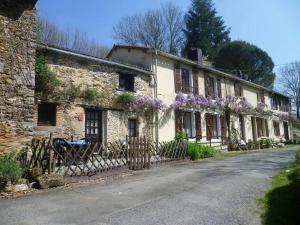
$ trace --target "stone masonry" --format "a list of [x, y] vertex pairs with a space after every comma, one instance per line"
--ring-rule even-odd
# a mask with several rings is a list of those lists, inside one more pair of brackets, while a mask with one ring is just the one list
[[35, 75], [34, 71], [35, 61], [36, 39], [36, 13], [35, 6], [36, 0], [1, 0], [0, 3], [0, 154], [4, 152], [18, 147], [29, 140], [33, 133], [33, 118], [34, 96], [34, 85]]
[[63, 137], [68, 139], [73, 135], [75, 139], [85, 137], [85, 108], [99, 108], [102, 112], [103, 140], [108, 142], [120, 139], [125, 140], [127, 133], [127, 124], [128, 118], [134, 118], [138, 119], [139, 128], [138, 132], [152, 139], [152, 132], [151, 121], [145, 119], [143, 115], [135, 113], [128, 113], [119, 105], [115, 103], [115, 97], [123, 92], [118, 90], [119, 86], [119, 73], [126, 73], [135, 75], [134, 82], [135, 91], [131, 93], [136, 96], [140, 95], [152, 97], [151, 75], [125, 68], [98, 62], [69, 54], [67, 54], [56, 51], [45, 49], [41, 46], [39, 50], [45, 57], [47, 65], [62, 83], [61, 92], [72, 84], [77, 86], [80, 85], [82, 90], [86, 88], [93, 88], [104, 94], [104, 98], [99, 102], [90, 103], [81, 98], [77, 98], [72, 100], [68, 100], [68, 96], [64, 96], [57, 99], [40, 99], [41, 102], [53, 102], [57, 103], [56, 126], [37, 126], [37, 105], [35, 106], [34, 115], [34, 130], [36, 136], [49, 136], [51, 132], [56, 137]]

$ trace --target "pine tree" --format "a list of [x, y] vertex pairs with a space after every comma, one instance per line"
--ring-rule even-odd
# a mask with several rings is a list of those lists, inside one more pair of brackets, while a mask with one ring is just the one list
[[186, 42], [183, 51], [183, 55], [186, 55], [190, 48], [201, 48], [203, 55], [207, 56], [212, 59], [220, 46], [226, 42], [230, 41], [229, 35], [230, 29], [225, 26], [222, 17], [217, 16], [217, 12], [211, 0], [192, 0], [191, 6], [185, 17], [186, 28], [184, 29], [184, 33], [186, 37]]

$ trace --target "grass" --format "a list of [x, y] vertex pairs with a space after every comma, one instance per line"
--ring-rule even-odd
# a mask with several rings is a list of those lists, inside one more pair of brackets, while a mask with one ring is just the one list
[[262, 225], [300, 225], [300, 216], [299, 212], [300, 208], [300, 150], [298, 153], [298, 160], [294, 162], [272, 178], [272, 187], [264, 196], [260, 201], [262, 210]]

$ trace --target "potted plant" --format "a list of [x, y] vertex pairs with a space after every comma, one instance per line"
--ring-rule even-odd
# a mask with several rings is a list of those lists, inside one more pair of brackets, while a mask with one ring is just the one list
[[255, 143], [255, 149], [260, 149], [261, 145], [260, 144], [260, 140], [257, 140]]
[[228, 144], [228, 151], [233, 151], [234, 149], [234, 145], [232, 141], [229, 141]]
[[248, 139], [247, 146], [248, 150], [250, 150], [254, 148], [254, 144], [252, 140], [250, 139]]
[[271, 144], [272, 142], [270, 138], [266, 138], [265, 140], [266, 148], [270, 148], [271, 146]]

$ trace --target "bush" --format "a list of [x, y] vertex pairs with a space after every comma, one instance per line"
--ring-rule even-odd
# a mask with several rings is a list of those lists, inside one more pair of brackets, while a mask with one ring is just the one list
[[115, 103], [123, 104], [128, 105], [126, 104], [130, 104], [134, 101], [135, 97], [132, 94], [128, 93], [123, 93], [117, 96], [115, 101], [117, 102]]
[[2, 189], [6, 186], [7, 182], [11, 181], [13, 183], [17, 182], [21, 177], [22, 173], [22, 170], [17, 161], [10, 157], [6, 156], [7, 157], [1, 157], [0, 160], [0, 189]]
[[99, 100], [99, 99], [104, 97], [104, 94], [99, 92], [94, 88], [86, 88], [83, 92], [83, 96], [86, 101], [89, 102], [93, 102], [97, 100]]
[[299, 165], [300, 163], [300, 150], [298, 150], [298, 152], [296, 154], [296, 161]]
[[74, 83], [69, 83], [69, 85], [68, 83], [63, 91], [63, 93], [66, 99], [68, 99], [72, 101], [76, 99], [76, 98], [80, 98], [82, 95], [81, 84], [77, 85], [73, 84]]
[[185, 131], [177, 130], [175, 136], [175, 140], [186, 140], [187, 138], [187, 133]]
[[35, 90], [38, 95], [43, 97], [50, 96], [54, 95], [56, 91], [57, 91], [61, 84], [61, 82], [56, 76], [49, 68], [45, 62], [45, 60], [44, 56], [40, 55], [38, 55], [36, 59], [35, 70], [36, 75], [35, 78]]
[[189, 143], [188, 146], [188, 155], [190, 156], [191, 160], [195, 160], [204, 158], [213, 157], [215, 153], [215, 150], [213, 148], [206, 145], [199, 144], [195, 143]]

